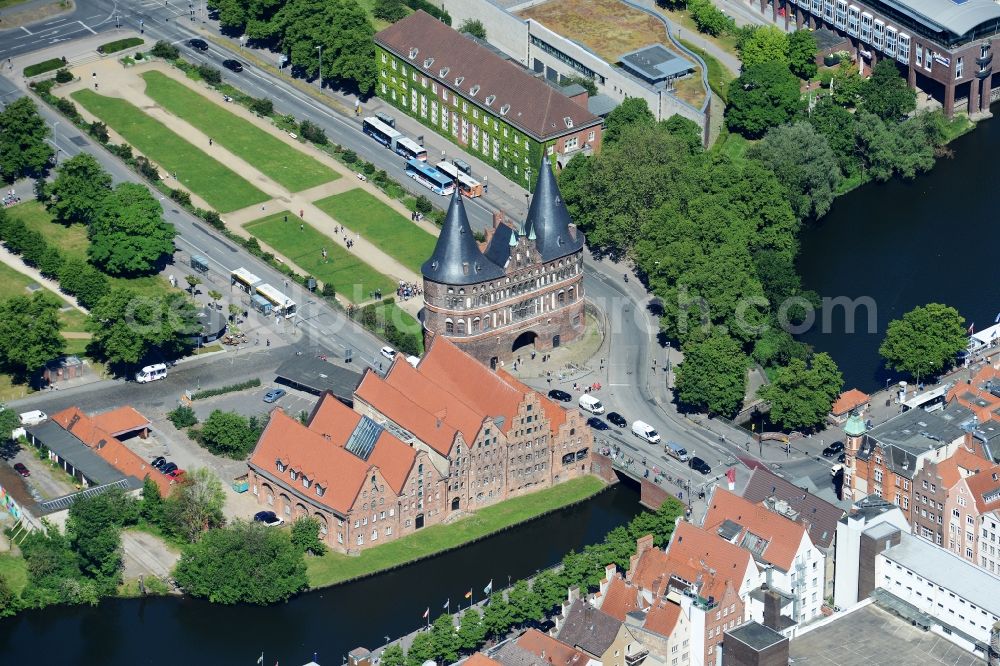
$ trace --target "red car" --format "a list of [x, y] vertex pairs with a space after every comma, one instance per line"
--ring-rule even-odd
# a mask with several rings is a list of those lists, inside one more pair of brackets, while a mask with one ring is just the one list
[[166, 475], [173, 478], [179, 481], [184, 474], [185, 474], [185, 470], [177, 468], [173, 470]]
[[22, 463], [14, 463], [13, 468], [20, 476], [25, 477], [30, 477], [30, 472], [26, 466]]

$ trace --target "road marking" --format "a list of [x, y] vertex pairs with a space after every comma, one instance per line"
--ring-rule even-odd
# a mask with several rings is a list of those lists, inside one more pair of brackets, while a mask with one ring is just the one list
[[93, 15], [95, 16], [88, 17], [85, 19], [83, 20], [92, 20], [97, 18], [101, 18], [102, 15]]
[[81, 21], [77, 21], [78, 23], [93, 34], [97, 35], [97, 32], [92, 29]]
[[23, 26], [21, 26], [21, 29], [29, 35], [32, 35], [33, 33]]

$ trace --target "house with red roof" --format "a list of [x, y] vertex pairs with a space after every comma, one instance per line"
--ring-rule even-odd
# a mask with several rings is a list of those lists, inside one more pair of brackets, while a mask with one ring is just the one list
[[852, 388], [840, 394], [831, 406], [830, 417], [833, 422], [837, 424], [843, 424], [854, 410], [860, 413], [866, 412], [869, 406], [870, 396], [856, 388]]
[[948, 491], [944, 514], [946, 523], [944, 547], [957, 556], [1000, 577], [997, 533], [993, 526], [997, 521], [996, 511], [1000, 510], [1000, 465], [994, 465], [982, 459], [977, 459], [979, 464], [972, 474], [959, 474]]

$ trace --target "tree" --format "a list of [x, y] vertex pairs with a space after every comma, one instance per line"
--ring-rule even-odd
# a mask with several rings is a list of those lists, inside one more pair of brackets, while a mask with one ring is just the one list
[[174, 488], [164, 504], [164, 529], [190, 542], [195, 542], [204, 531], [219, 527], [224, 524], [225, 520], [222, 510], [225, 503], [225, 492], [219, 479], [212, 471], [205, 468], [199, 468], [185, 473], [183, 482]]
[[816, 132], [813, 126], [806, 122], [798, 122], [792, 125], [784, 125], [770, 129], [762, 141], [747, 150], [747, 157], [760, 161], [775, 173], [779, 182], [784, 185], [793, 211], [800, 219], [822, 217], [829, 209], [835, 196], [840, 177], [837, 159], [824, 136]]
[[79, 223], [89, 225], [95, 220], [102, 209], [106, 198], [112, 190], [112, 178], [90, 153], [82, 152], [64, 161], [57, 169], [57, 176], [47, 191], [49, 198], [46, 207], [56, 220], [64, 224]]
[[9, 617], [13, 616], [20, 610], [22, 602], [19, 596], [14, 592], [5, 576], [0, 575], [0, 618]]
[[713, 36], [717, 36], [735, 26], [734, 20], [717, 8], [708, 0], [689, 0], [687, 5], [693, 19], [699, 31]]
[[513, 610], [510, 605], [504, 598], [502, 592], [495, 592], [490, 597], [487, 604], [484, 608], [482, 623], [486, 635], [495, 637], [503, 635], [514, 624], [513, 617]]
[[154, 525], [159, 525], [163, 522], [164, 506], [164, 502], [158, 485], [147, 475], [144, 479], [142, 491], [142, 496], [139, 505], [139, 515], [148, 523]]
[[60, 335], [59, 304], [49, 292], [40, 291], [30, 296], [18, 296], [0, 302], [0, 359], [7, 368], [19, 377], [26, 378], [63, 353], [66, 340]]
[[687, 118], [674, 114], [667, 119], [660, 122], [661, 127], [669, 134], [682, 140], [686, 143], [691, 154], [695, 154], [701, 152], [704, 146], [702, 129], [698, 124]]
[[209, 290], [208, 295], [212, 302], [214, 309], [220, 309], [219, 305], [219, 301], [222, 299], [223, 295], [222, 293], [216, 290]]
[[551, 570], [546, 570], [539, 573], [535, 578], [532, 584], [532, 589], [538, 595], [543, 613], [548, 613], [565, 599], [566, 595], [566, 589], [562, 584], [557, 575]]
[[98, 592], [103, 596], [113, 594], [120, 583], [123, 560], [120, 530], [123, 525], [134, 523], [138, 516], [138, 508], [135, 501], [118, 488], [96, 495], [76, 500], [70, 507], [66, 530], [70, 546], [76, 553], [79, 559], [81, 571], [88, 577], [94, 580]]
[[541, 601], [538, 595], [529, 586], [525, 578], [516, 582], [509, 592], [508, 600], [512, 610], [512, 619], [514, 624], [520, 624], [530, 620], [539, 619], [542, 613]]
[[726, 112], [727, 127], [749, 138], [757, 138], [763, 135], [767, 129], [786, 123], [803, 107], [798, 80], [788, 69], [786, 63], [768, 62], [745, 68], [742, 74], [730, 84]]
[[292, 523], [291, 534], [291, 541], [295, 547], [304, 553], [310, 553], [314, 555], [323, 555], [326, 551], [326, 545], [319, 539], [320, 524], [318, 518], [307, 516], [298, 518]]
[[768, 63], [779, 63], [787, 67], [790, 63], [789, 58], [789, 38], [784, 31], [772, 25], [765, 25], [755, 30], [741, 44], [739, 50], [744, 72], [757, 65]]
[[213, 453], [237, 459], [242, 458], [249, 454], [255, 445], [260, 435], [260, 431], [252, 427], [248, 418], [234, 412], [225, 412], [215, 409], [200, 428], [199, 441]]
[[105, 198], [90, 228], [89, 234], [91, 242], [88, 248], [88, 256], [94, 264], [112, 276], [135, 276], [149, 274], [156, 271], [158, 262], [165, 256], [171, 255], [174, 251], [173, 239], [176, 233], [174, 227], [163, 220], [161, 206], [145, 186], [134, 183], [121, 183]]
[[318, 145], [327, 145], [329, 141], [323, 128], [309, 120], [303, 120], [300, 125], [300, 133], [304, 139]]
[[652, 126], [655, 122], [655, 118], [644, 99], [639, 97], [628, 97], [608, 114], [605, 120], [605, 128], [602, 135], [602, 141], [604, 145], [613, 143], [620, 138], [627, 128], [641, 125]]
[[188, 285], [188, 290], [192, 297], [196, 294], [195, 288], [202, 283], [202, 279], [199, 277], [192, 274], [188, 274], [184, 278]]
[[836, 104], [847, 107], [855, 107], [865, 86], [865, 81], [858, 72], [858, 68], [848, 61], [841, 63], [831, 81], [832, 95], [833, 100]]
[[566, 86], [575, 85], [579, 85], [584, 88], [591, 97], [596, 96], [598, 93], [597, 85], [591, 77], [580, 75], [574, 75], [572, 76], [562, 76], [560, 79], [560, 85], [565, 88]]
[[898, 121], [916, 109], [916, 91], [910, 87], [900, 73], [894, 61], [890, 59], [882, 59], [873, 67], [871, 77], [860, 87], [861, 107], [887, 121]]
[[463, 651], [470, 652], [474, 650], [481, 644], [485, 637], [485, 631], [480, 613], [476, 609], [470, 608], [462, 614], [458, 631], [459, 646]]
[[191, 336], [199, 330], [196, 313], [190, 301], [178, 291], [152, 295], [142, 295], [130, 287], [115, 287], [92, 308], [86, 327], [93, 334], [92, 349], [111, 364], [130, 366], [152, 356], [174, 358], [191, 348]]
[[443, 613], [437, 617], [433, 623], [430, 634], [435, 656], [443, 663], [451, 664], [457, 661], [460, 647], [460, 640], [456, 632], [452, 616], [448, 613]]
[[434, 659], [435, 651], [432, 634], [428, 631], [420, 631], [414, 638], [410, 646], [406, 656], [406, 666], [422, 666], [426, 661]]
[[465, 19], [460, 25], [458, 29], [458, 33], [467, 33], [481, 40], [486, 41], [487, 39], [487, 34], [486, 29], [481, 20], [475, 19]]
[[850, 176], [857, 172], [859, 167], [856, 152], [856, 135], [854, 114], [843, 107], [836, 104], [827, 96], [823, 96], [817, 101], [806, 120], [821, 134], [826, 138], [829, 146], [836, 156], [840, 170], [845, 176]]
[[158, 40], [154, 45], [150, 52], [155, 57], [159, 57], [164, 59], [173, 61], [180, 57], [179, 49], [174, 45], [169, 42], [162, 40]]
[[686, 406], [725, 416], [731, 416], [737, 412], [745, 394], [749, 362], [737, 341], [716, 329], [706, 340], [684, 346], [684, 361], [677, 367], [676, 386], [678, 400]]
[[19, 545], [27, 565], [28, 583], [22, 593], [22, 599], [26, 607], [39, 608], [58, 603], [97, 603], [99, 597], [93, 584], [84, 582], [75, 553], [70, 549], [67, 537], [55, 525], [43, 520], [42, 529], [29, 531]]
[[101, 299], [107, 295], [110, 288], [109, 282], [106, 276], [82, 259], [70, 258], [63, 261], [58, 273], [60, 287], [66, 292], [74, 296], [83, 307], [91, 309], [95, 307]]
[[11, 440], [13, 431], [21, 426], [19, 416], [15, 410], [5, 407], [0, 407], [0, 443], [4, 443]]
[[53, 149], [47, 142], [50, 132], [32, 100], [27, 97], [20, 97], [8, 104], [0, 114], [0, 173], [6, 182], [11, 183], [23, 177], [36, 177], [44, 174], [53, 155]]
[[382, 652], [380, 658], [380, 662], [382, 666], [405, 666], [406, 662], [406, 658], [402, 647], [397, 643], [393, 643], [385, 648]]
[[954, 362], [958, 353], [967, 348], [968, 340], [963, 317], [953, 308], [937, 302], [917, 307], [903, 315], [902, 319], [894, 320], [889, 323], [884, 340], [878, 351], [885, 361], [888, 368], [907, 373], [919, 381], [940, 373]]
[[816, 39], [810, 30], [796, 30], [787, 37], [787, 49], [790, 71], [801, 79], [810, 79], [816, 75], [818, 67], [816, 63], [817, 47]]
[[184, 590], [193, 596], [206, 598], [211, 602], [224, 604], [247, 603], [265, 605], [283, 601], [306, 588], [307, 582], [302, 554], [292, 544], [286, 531], [268, 528], [258, 523], [238, 521], [231, 526], [210, 530], [184, 551], [175, 571], [175, 578]]
[[771, 404], [770, 419], [786, 430], [813, 429], [822, 425], [833, 403], [843, 389], [843, 378], [836, 364], [828, 354], [821, 353], [814, 356], [808, 364], [800, 359], [792, 359], [786, 366], [777, 368], [772, 382], [759, 389], [757, 396]]
[[372, 11], [373, 17], [390, 23], [394, 23], [407, 16], [409, 12], [405, 4], [400, 0], [375, 0]]
[[430, 214], [433, 209], [431, 201], [425, 195], [419, 195], [415, 201], [415, 205], [416, 211], [424, 215]]

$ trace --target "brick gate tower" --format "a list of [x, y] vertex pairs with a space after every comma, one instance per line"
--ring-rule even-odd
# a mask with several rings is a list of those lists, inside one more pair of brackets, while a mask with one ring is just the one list
[[548, 162], [544, 157], [525, 224], [518, 226], [497, 213], [482, 245], [474, 238], [458, 188], [452, 198], [442, 230], [432, 256], [422, 265], [424, 306], [422, 317], [426, 341], [436, 335], [442, 335], [485, 364], [495, 367], [500, 361], [508, 362], [519, 351], [546, 351], [577, 338], [584, 331], [583, 256], [584, 236], [571, 221]]

